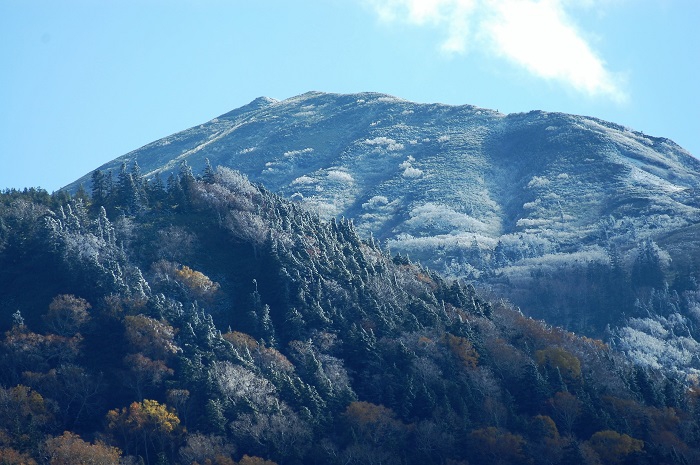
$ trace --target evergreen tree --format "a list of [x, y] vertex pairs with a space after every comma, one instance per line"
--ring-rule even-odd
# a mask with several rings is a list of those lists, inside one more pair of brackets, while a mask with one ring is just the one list
[[117, 180], [116, 204], [125, 214], [133, 214], [138, 211], [140, 204], [139, 194], [137, 186], [133, 176], [127, 169], [126, 162], [123, 162]]
[[499, 240], [494, 250], [493, 257], [493, 264], [494, 268], [499, 268], [507, 265], [508, 261], [505, 251], [505, 247], [503, 243]]
[[183, 194], [183, 205], [186, 209], [190, 206], [195, 188], [196, 184], [196, 179], [193, 173], [191, 167], [184, 160], [180, 166], [179, 173], [179, 181]]
[[85, 189], [84, 185], [81, 183], [78, 188], [76, 192], [73, 196], [73, 199], [81, 201], [83, 204], [88, 205], [90, 204], [91, 198]]
[[137, 160], [134, 160], [131, 170], [131, 175], [136, 193], [138, 208], [142, 208], [147, 205], [147, 183], [143, 177], [141, 171], [140, 167]]
[[202, 180], [207, 184], [213, 184], [215, 181], [215, 172], [210, 163], [210, 162], [209, 158], [205, 158], [205, 167], [204, 172], [202, 176]]
[[103, 172], [98, 169], [92, 172], [91, 179], [92, 203], [98, 208], [106, 205], [109, 194], [106, 176]]
[[149, 205], [153, 208], [160, 210], [167, 204], [168, 195], [160, 173], [156, 173], [151, 181], [146, 184], [146, 192]]
[[167, 191], [168, 201], [171, 208], [179, 210], [184, 207], [185, 201], [185, 197], [179, 177], [175, 173], [170, 173], [167, 182]]
[[647, 240], [638, 246], [637, 254], [632, 271], [632, 285], [637, 288], [649, 287], [659, 289], [663, 288], [665, 280], [660, 258], [659, 249], [655, 242]]

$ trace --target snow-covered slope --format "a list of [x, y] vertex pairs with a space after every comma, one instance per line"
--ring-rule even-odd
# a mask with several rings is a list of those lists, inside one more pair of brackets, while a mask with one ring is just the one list
[[[186, 161], [198, 174], [206, 162], [238, 169], [256, 182], [327, 217], [351, 217], [361, 231], [386, 243], [393, 252], [403, 253], [435, 269], [508, 291], [515, 302], [534, 274], [550, 272], [565, 264], [608, 263], [611, 246], [625, 253], [647, 238], [660, 242], [700, 223], [700, 162], [670, 140], [653, 137], [594, 118], [538, 111], [508, 115], [467, 105], [419, 104], [376, 93], [345, 95], [312, 92], [282, 101], [263, 98], [208, 122], [157, 141], [125, 155], [99, 168], [116, 174], [122, 164], [137, 161], [146, 177], [161, 175], [164, 179]], [[682, 260], [695, 239], [686, 233], [683, 246], [671, 241], [665, 248]], [[90, 186], [90, 174], [68, 187]]]

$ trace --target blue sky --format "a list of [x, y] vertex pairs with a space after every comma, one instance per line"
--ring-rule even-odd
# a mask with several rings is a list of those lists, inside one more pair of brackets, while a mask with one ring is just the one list
[[209, 120], [261, 96], [283, 99], [312, 90], [343, 93], [367, 91], [383, 92], [412, 101], [475, 105], [508, 113], [537, 109], [588, 115], [620, 123], [651, 135], [668, 137], [700, 157], [700, 3], [696, 0], [223, 0], [139, 0], [0, 0], [0, 188], [38, 186], [54, 191], [112, 159], [152, 141]]

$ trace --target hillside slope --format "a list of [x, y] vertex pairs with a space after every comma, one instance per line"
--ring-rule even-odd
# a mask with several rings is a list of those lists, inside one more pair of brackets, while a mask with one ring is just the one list
[[621, 464], [696, 463], [700, 458], [698, 386], [655, 369], [636, 367], [600, 341], [581, 337], [530, 319], [505, 304], [485, 300], [470, 286], [441, 277], [401, 256], [390, 257], [372, 241], [362, 241], [350, 221], [324, 221], [228, 169], [206, 170], [199, 177], [184, 166], [167, 186], [144, 182], [136, 170], [120, 174], [119, 182], [101, 193], [104, 204], [82, 194], [74, 198], [34, 191], [0, 193], [0, 322], [6, 330], [0, 342], [0, 459], [5, 463], [150, 463], [186, 465], [317, 464]]
[[[691, 233], [700, 222], [700, 162], [670, 140], [648, 136], [615, 124], [588, 117], [538, 111], [508, 115], [476, 107], [413, 103], [386, 95], [369, 93], [342, 95], [312, 92], [282, 101], [262, 98], [206, 123], [149, 144], [98, 168], [116, 178], [121, 169], [137, 162], [146, 178], [163, 181], [186, 163], [197, 172], [207, 163], [233, 168], [272, 191], [326, 218], [350, 218], [363, 238], [371, 235], [383, 245], [448, 275], [463, 278], [514, 302], [528, 314], [597, 337], [609, 337], [633, 318], [661, 317], [666, 331], [696, 334], [700, 316], [691, 312], [698, 299], [681, 293], [696, 290], [700, 257], [700, 236]], [[91, 188], [91, 174], [68, 187], [75, 192], [79, 183]], [[681, 327], [668, 324], [671, 314], [680, 315]], [[697, 368], [698, 360], [684, 359], [683, 365]], [[677, 297], [663, 290], [668, 285]]]

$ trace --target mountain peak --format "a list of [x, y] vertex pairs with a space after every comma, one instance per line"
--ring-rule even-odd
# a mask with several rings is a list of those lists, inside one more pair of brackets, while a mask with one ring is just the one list
[[262, 96], [255, 99], [248, 104], [241, 107], [233, 110], [222, 115], [218, 118], [230, 118], [234, 117], [253, 111], [268, 107], [278, 102], [277, 100], [264, 96]]
[[[515, 302], [529, 314], [600, 338], [606, 327], [640, 311], [631, 299], [620, 305], [613, 291], [593, 307], [576, 291], [589, 270], [608, 266], [615, 256], [628, 265], [635, 263], [644, 243], [655, 243], [669, 279], [697, 266], [700, 255], [700, 162], [676, 144], [597, 118], [542, 111], [506, 115], [477, 107], [416, 103], [379, 93], [338, 94], [310, 92], [280, 101], [261, 98], [224, 116], [153, 143], [100, 167], [116, 176], [122, 163], [137, 160], [146, 178], [177, 172], [184, 161], [197, 173], [203, 172], [205, 161], [238, 170], [250, 180], [324, 218], [349, 218], [364, 237], [372, 236], [393, 250], [432, 269], [488, 287]], [[91, 185], [88, 176], [71, 186]]]

